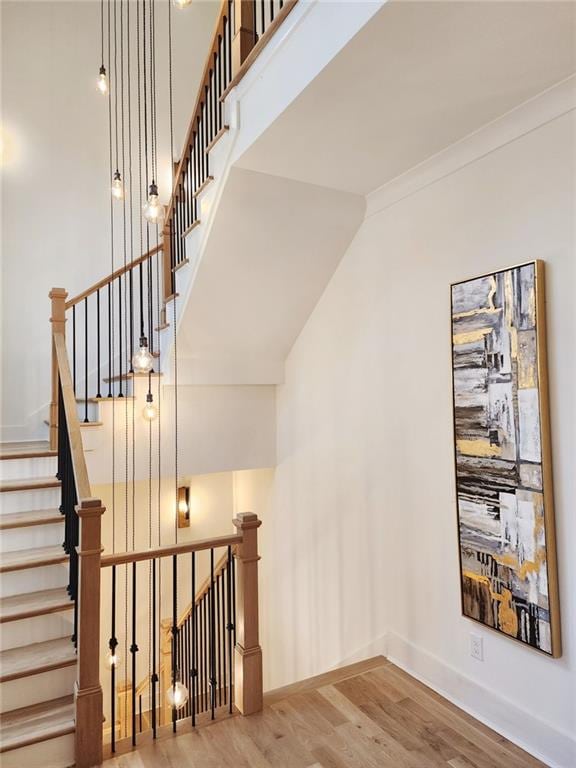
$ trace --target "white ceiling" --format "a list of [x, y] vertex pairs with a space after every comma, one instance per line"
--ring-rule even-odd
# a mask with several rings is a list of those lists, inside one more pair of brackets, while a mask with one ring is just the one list
[[259, 173], [233, 168], [227, 181], [205, 251], [186, 306], [179, 333], [178, 348], [182, 357], [193, 356], [196, 360], [237, 362], [241, 360], [260, 374], [262, 361], [283, 361], [347, 248], [364, 215], [364, 199], [357, 196]]
[[366, 194], [576, 71], [576, 5], [572, 2], [390, 2], [386, 4], [239, 160], [242, 167], [336, 189]]

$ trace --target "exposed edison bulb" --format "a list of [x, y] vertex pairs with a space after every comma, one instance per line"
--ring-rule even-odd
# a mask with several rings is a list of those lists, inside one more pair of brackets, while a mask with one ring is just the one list
[[171, 685], [169, 689], [166, 691], [166, 695], [168, 703], [172, 709], [179, 709], [187, 703], [189, 696], [188, 690], [184, 684], [178, 681]]
[[164, 211], [159, 199], [157, 186], [154, 180], [153, 180], [149, 188], [149, 192], [147, 200], [143, 208], [143, 214], [145, 219], [152, 224], [157, 224], [162, 220]]
[[191, 4], [192, 0], [173, 0], [173, 2], [174, 6], [180, 9], [184, 8], [189, 5]]
[[146, 405], [143, 410], [142, 414], [145, 420], [152, 422], [157, 417], [158, 413], [156, 406], [153, 403], [153, 397], [151, 392], [148, 392], [146, 398]]
[[106, 660], [107, 666], [111, 668], [114, 667], [118, 667], [120, 663], [120, 657], [119, 653], [115, 650], [110, 649], [107, 654]]
[[122, 180], [120, 172], [116, 170], [113, 176], [112, 185], [112, 194], [114, 198], [118, 199], [122, 199], [124, 195]]
[[108, 92], [108, 83], [105, 66], [101, 65], [99, 72], [99, 75], [97, 83], [98, 90], [105, 96]]
[[139, 349], [135, 353], [132, 358], [132, 364], [134, 373], [148, 373], [152, 370], [153, 364], [153, 357], [148, 349], [148, 344], [146, 336], [141, 336], [140, 339]]

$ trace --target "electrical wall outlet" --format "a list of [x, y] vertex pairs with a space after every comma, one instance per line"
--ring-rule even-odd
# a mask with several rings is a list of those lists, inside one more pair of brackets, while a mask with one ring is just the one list
[[470, 636], [470, 653], [472, 657], [479, 661], [484, 661], [483, 650], [483, 639], [481, 636], [471, 633]]

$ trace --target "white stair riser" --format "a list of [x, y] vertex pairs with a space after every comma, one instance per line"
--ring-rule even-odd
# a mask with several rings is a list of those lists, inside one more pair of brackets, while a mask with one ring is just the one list
[[2, 768], [67, 768], [74, 765], [74, 734], [72, 733], [17, 749], [2, 753], [1, 758]]
[[67, 586], [69, 581], [68, 570], [68, 565], [66, 563], [47, 566], [7, 572], [0, 575], [0, 596], [4, 597], [60, 587]]
[[54, 524], [24, 527], [4, 530], [0, 532], [0, 552], [4, 553], [19, 550], [35, 548], [62, 544], [64, 539], [64, 522], [54, 523]]
[[58, 487], [45, 489], [7, 492], [0, 494], [0, 506], [2, 514], [6, 514], [37, 509], [58, 508], [60, 504], [60, 489]]
[[73, 633], [73, 605], [70, 601], [70, 610], [3, 623], [0, 627], [0, 650], [6, 650], [37, 642], [42, 642], [67, 636], [71, 637]]
[[2, 713], [15, 709], [40, 703], [68, 695], [73, 693], [76, 676], [76, 666], [69, 666], [6, 682], [0, 683], [0, 709]]
[[30, 479], [40, 477], [46, 477], [55, 475], [57, 470], [57, 461], [55, 457], [43, 457], [37, 458], [0, 460], [0, 477], [2, 480], [11, 479]]

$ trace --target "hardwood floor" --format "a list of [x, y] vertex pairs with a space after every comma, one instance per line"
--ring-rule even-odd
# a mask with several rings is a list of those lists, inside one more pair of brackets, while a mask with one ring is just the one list
[[186, 724], [179, 735], [165, 734], [154, 743], [145, 743], [136, 751], [105, 761], [105, 768], [546, 768], [544, 764], [529, 755], [381, 657], [330, 673], [267, 695], [263, 713], [249, 717], [234, 717], [215, 722], [192, 731]]

